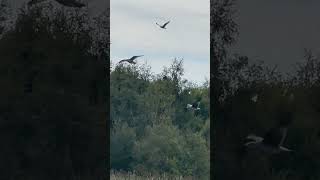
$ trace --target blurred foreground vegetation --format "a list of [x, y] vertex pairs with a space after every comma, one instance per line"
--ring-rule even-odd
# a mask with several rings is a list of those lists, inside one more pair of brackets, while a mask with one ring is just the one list
[[0, 179], [34, 179], [105, 179], [106, 139], [106, 128], [107, 84], [106, 76], [108, 72], [105, 67], [108, 57], [107, 49], [108, 41], [108, 13], [104, 12], [95, 18], [90, 17], [86, 9], [72, 9], [54, 5], [49, 2], [38, 4], [32, 7], [22, 6], [15, 13], [6, 2], [1, 0], [0, 11], [0, 100], [0, 140], [1, 144], [0, 153]]
[[169, 180], [167, 179], [174, 180], [191, 180], [195, 179], [191, 177], [173, 176], [171, 174], [171, 176], [164, 173], [165, 174], [155, 176], [155, 175], [150, 174], [148, 175], [136, 175], [135, 173], [129, 172], [123, 172], [119, 171], [121, 172], [111, 172], [110, 176], [110, 180], [146, 180]]
[[[211, 131], [213, 143], [212, 152], [213, 179], [218, 180], [309, 180], [320, 179], [320, 98], [320, 59], [309, 49], [301, 50], [301, 62], [297, 64], [292, 64], [293, 70], [288, 74], [280, 73], [276, 67], [271, 67], [254, 59], [250, 59], [244, 55], [230, 54], [229, 47], [236, 42], [238, 34], [238, 27], [234, 20], [235, 12], [237, 5], [234, 0], [214, 0], [211, 4], [211, 51], [213, 59], [211, 71], [212, 75], [210, 83], [212, 90], [211, 100], [213, 105], [211, 110], [214, 124]], [[288, 148], [293, 149], [294, 153], [283, 153], [271, 155], [261, 153], [251, 154], [243, 148], [244, 140], [247, 135], [252, 133], [262, 136], [272, 128], [277, 127], [286, 118], [280, 115], [285, 112], [289, 113], [288, 134], [284, 144]], [[288, 103], [287, 97], [282, 94], [286, 91], [294, 94], [294, 102]], [[258, 94], [258, 103], [253, 103], [251, 99], [254, 94]]]

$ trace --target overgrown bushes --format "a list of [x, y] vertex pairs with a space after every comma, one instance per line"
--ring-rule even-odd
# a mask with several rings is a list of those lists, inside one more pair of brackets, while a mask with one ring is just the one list
[[[202, 179], [208, 179], [209, 177], [209, 120], [209, 90], [208, 83], [201, 86], [197, 86], [182, 79], [183, 71], [182, 61], [178, 60], [174, 60], [171, 67], [167, 68], [160, 74], [154, 75], [148, 71], [148, 65], [133, 66], [119, 65], [111, 72], [111, 112], [112, 116], [111, 152], [111, 167], [117, 170], [121, 170], [135, 171], [139, 174], [169, 174], [174, 175], [193, 176]], [[186, 109], [187, 103], [192, 103], [201, 100], [200, 111], [196, 112]]]

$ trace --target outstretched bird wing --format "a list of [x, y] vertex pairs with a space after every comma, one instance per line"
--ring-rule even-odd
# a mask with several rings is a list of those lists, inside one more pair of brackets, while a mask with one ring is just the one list
[[162, 26], [165, 27], [166, 27], [168, 23], [169, 25], [170, 21], [169, 21], [167, 22]]
[[144, 55], [141, 55], [137, 56], [133, 56], [129, 59], [132, 60], [133, 60], [139, 57], [142, 57]]
[[245, 138], [253, 140], [257, 142], [259, 142], [263, 141], [264, 138], [257, 136], [253, 134], [250, 134]]
[[125, 62], [130, 62], [126, 59], [119, 61], [118, 64]]
[[257, 144], [258, 141], [251, 141], [246, 143], [245, 142], [244, 146], [248, 146], [252, 144]]
[[292, 150], [282, 146], [279, 147], [279, 148], [284, 151], [290, 152], [294, 150]]

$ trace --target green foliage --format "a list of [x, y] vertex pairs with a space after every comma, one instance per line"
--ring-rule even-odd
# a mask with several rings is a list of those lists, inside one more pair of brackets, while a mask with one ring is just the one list
[[[280, 76], [276, 73], [272, 74], [264, 64], [237, 66], [239, 72], [241, 68], [250, 70], [248, 72], [254, 72], [250, 69], [260, 69], [260, 73], [251, 74], [252, 78], [244, 78], [240, 81], [241, 76], [248, 76], [245, 74], [238, 74], [234, 79], [232, 74], [226, 75], [225, 81], [229, 83], [226, 87], [234, 90], [230, 91], [226, 91], [225, 98], [223, 102], [223, 116], [215, 118], [215, 127], [216, 135], [220, 138], [215, 143], [216, 148], [214, 152], [217, 158], [215, 162], [219, 164], [220, 169], [217, 169], [217, 177], [228, 179], [232, 179], [239, 177], [246, 179], [316, 179], [320, 176], [317, 170], [320, 166], [318, 153], [320, 152], [319, 139], [319, 102], [318, 98], [319, 90], [319, 76], [317, 76], [317, 68], [320, 63], [319, 59], [314, 57], [311, 62], [309, 54], [305, 63], [301, 63], [297, 70], [298, 73], [292, 75], [286, 79]], [[284, 146], [294, 149], [294, 153], [283, 153], [276, 155], [269, 156], [261, 154], [246, 154], [241, 152], [244, 140], [247, 135], [253, 133], [262, 136], [268, 131], [284, 123], [288, 119], [288, 135]], [[257, 103], [253, 103], [250, 99], [255, 93], [259, 94]], [[289, 93], [294, 93], [294, 100], [290, 100]], [[222, 173], [227, 169], [231, 173], [227, 175]], [[237, 58], [229, 63], [238, 63]], [[236, 83], [240, 85], [232, 87], [231, 85]], [[259, 77], [273, 77], [277, 78], [261, 78]], [[287, 91], [287, 95], [283, 94]]]
[[184, 148], [184, 153], [182, 153], [182, 161], [180, 162], [183, 167], [183, 171], [187, 174], [192, 175], [199, 178], [200, 179], [209, 179], [210, 169], [210, 153], [208, 147], [204, 138], [199, 134], [190, 132], [186, 132], [184, 136], [185, 141]]
[[136, 167], [143, 168], [145, 172], [151, 171], [152, 173], [157, 172], [161, 173], [166, 172], [174, 174], [178, 174], [179, 172], [177, 161], [177, 159], [181, 154], [183, 150], [183, 146], [181, 143], [182, 139], [179, 133], [178, 129], [170, 125], [164, 124], [159, 124], [152, 127], [148, 126], [146, 129], [145, 136], [144, 138], [137, 142], [134, 150], [136, 161]]
[[195, 134], [191, 131], [185, 132], [181, 131], [170, 124], [160, 124], [152, 127], [148, 127], [144, 138], [137, 142], [134, 150], [136, 161], [135, 167], [141, 171], [156, 173], [162, 173], [166, 172], [175, 175], [179, 175], [192, 176], [200, 178], [208, 178], [209, 172], [209, 151], [205, 141], [201, 135]]
[[132, 162], [134, 142], [136, 141], [136, 136], [135, 131], [134, 129], [129, 127], [126, 123], [122, 124], [116, 124], [113, 129], [111, 133], [110, 142], [110, 162], [114, 168], [119, 169], [128, 170]]
[[[146, 65], [116, 65], [110, 75], [112, 135], [111, 160], [111, 168], [118, 170], [122, 169], [135, 171], [139, 174], [146, 175], [150, 173], [155, 174], [169, 174], [179, 176], [191, 176], [201, 178], [209, 178], [209, 136], [210, 132], [209, 121], [209, 89], [208, 84], [201, 86], [197, 86], [185, 83], [188, 82], [182, 78], [183, 74], [183, 61], [175, 59], [169, 68], [165, 68], [161, 74], [153, 75], [150, 72], [150, 67]], [[201, 101], [199, 113], [186, 109], [186, 104]], [[118, 163], [124, 159], [127, 159], [126, 163]], [[126, 151], [122, 150], [126, 147]]]

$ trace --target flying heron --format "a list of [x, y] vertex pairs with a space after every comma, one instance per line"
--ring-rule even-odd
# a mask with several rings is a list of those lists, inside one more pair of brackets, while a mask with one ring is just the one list
[[157, 23], [156, 23], [160, 28], [165, 29], [166, 29], [166, 26], [171, 22], [169, 21], [167, 22], [162, 25], [161, 25]]
[[141, 55], [137, 56], [132, 56], [132, 57], [128, 59], [124, 59], [118, 62], [119, 64], [125, 62], [127, 62], [131, 64], [136, 64], [136, 61], [133, 61], [136, 59], [143, 56], [144, 55]]

